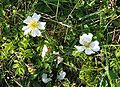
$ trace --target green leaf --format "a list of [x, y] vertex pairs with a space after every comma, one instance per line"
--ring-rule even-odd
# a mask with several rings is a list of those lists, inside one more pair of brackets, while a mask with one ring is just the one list
[[120, 7], [118, 7], [117, 12], [120, 12]]
[[111, 70], [110, 69], [109, 73], [112, 80], [118, 79], [117, 78], [116, 72], [115, 74], [112, 70]]
[[70, 82], [67, 78], [65, 82], [65, 87], [70, 87]]
[[21, 66], [19, 64], [15, 64], [14, 63], [13, 68], [17, 68]]
[[38, 82], [33, 82], [33, 87], [41, 87], [39, 83], [38, 85]]
[[34, 80], [38, 75], [39, 74], [35, 74], [31, 76], [33, 77], [30, 79]]
[[119, 49], [115, 51], [115, 53], [116, 57], [120, 57], [120, 49]]
[[45, 70], [46, 69], [50, 67], [50, 65], [48, 63], [44, 63]]
[[120, 87], [120, 82], [118, 83], [117, 84], [116, 82], [115, 87]]

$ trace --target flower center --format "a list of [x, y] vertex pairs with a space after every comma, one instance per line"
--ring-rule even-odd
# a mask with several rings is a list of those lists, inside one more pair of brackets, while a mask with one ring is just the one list
[[34, 20], [33, 20], [27, 25], [31, 28], [34, 29], [38, 27], [38, 22], [37, 22]]
[[87, 42], [83, 45], [87, 48], [90, 46], [90, 43]]

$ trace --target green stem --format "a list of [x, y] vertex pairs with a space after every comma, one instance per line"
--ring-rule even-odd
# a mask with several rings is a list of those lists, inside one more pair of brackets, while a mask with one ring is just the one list
[[109, 80], [111, 87], [113, 87], [112, 81], [109, 70], [109, 61], [108, 60], [106, 48], [105, 47], [106, 59], [106, 68], [105, 68], [107, 76]]

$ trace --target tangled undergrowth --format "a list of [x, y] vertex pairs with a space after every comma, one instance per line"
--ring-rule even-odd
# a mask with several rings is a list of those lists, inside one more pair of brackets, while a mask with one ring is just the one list
[[0, 0], [0, 87], [120, 87], [120, 44], [119, 46], [120, 40], [120, 0]]

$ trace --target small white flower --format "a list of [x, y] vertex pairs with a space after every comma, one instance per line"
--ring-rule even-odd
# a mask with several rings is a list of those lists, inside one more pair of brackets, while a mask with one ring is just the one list
[[57, 68], [59, 64], [63, 61], [63, 58], [59, 56], [57, 57], [57, 61], [56, 68]]
[[24, 30], [24, 34], [26, 35], [30, 32], [32, 33], [30, 34], [34, 37], [39, 36], [41, 35], [41, 31], [39, 30], [44, 30], [45, 28], [45, 26], [46, 22], [39, 22], [39, 20], [41, 16], [40, 13], [38, 16], [35, 12], [32, 17], [29, 16], [23, 21], [26, 25], [27, 23], [27, 26], [23, 26], [22, 30]]
[[84, 46], [75, 46], [76, 49], [80, 52], [84, 51], [85, 49], [85, 53], [88, 55], [94, 54], [96, 52], [100, 50], [99, 43], [97, 40], [92, 42], [92, 40], [93, 34], [89, 33], [88, 35], [86, 34], [82, 34], [84, 35], [80, 36], [80, 40], [79, 43]]
[[51, 78], [47, 78], [47, 74], [43, 73], [42, 76], [42, 81], [45, 83], [47, 83], [51, 81], [52, 79]]
[[43, 58], [48, 50], [47, 46], [45, 44], [42, 51], [42, 56]]
[[63, 58], [59, 56], [57, 58], [57, 64], [61, 63], [63, 60]]
[[58, 74], [60, 75], [57, 75], [57, 79], [59, 80], [63, 80], [65, 78], [66, 74], [66, 72], [62, 71]]

